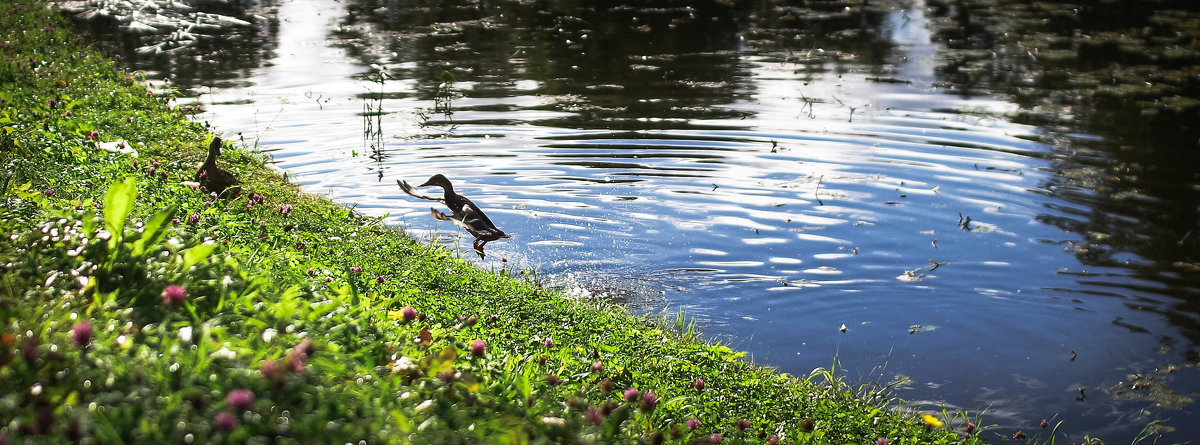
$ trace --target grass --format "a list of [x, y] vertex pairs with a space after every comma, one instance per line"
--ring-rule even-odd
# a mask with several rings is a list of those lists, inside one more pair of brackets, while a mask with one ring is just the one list
[[567, 299], [533, 283], [516, 270], [487, 272], [474, 268], [443, 247], [418, 244], [395, 229], [319, 197], [303, 194], [268, 167], [264, 156], [233, 147], [221, 161], [244, 182], [236, 195], [216, 197], [190, 183], [211, 135], [164, 95], [155, 93], [74, 36], [55, 12], [33, 0], [15, 0], [0, 5], [0, 188], [4, 202], [0, 217], [0, 443], [77, 441], [99, 443], [307, 442], [318, 443], [697, 443], [867, 443], [918, 444], [981, 443], [981, 425], [966, 433], [967, 415], [936, 413], [926, 419], [898, 408], [886, 395], [847, 386], [828, 370], [792, 377], [748, 362], [728, 347], [703, 342], [685, 318], [658, 320], [634, 316], [603, 302]]

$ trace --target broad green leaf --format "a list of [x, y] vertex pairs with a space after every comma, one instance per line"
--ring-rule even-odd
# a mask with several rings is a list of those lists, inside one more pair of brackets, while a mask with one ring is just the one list
[[123, 182], [114, 184], [110, 186], [105, 196], [103, 212], [108, 229], [112, 235], [111, 242], [115, 242], [121, 235], [125, 222], [132, 210], [136, 193], [136, 187], [134, 178], [130, 177]]
[[632, 405], [624, 404], [615, 410], [608, 416], [600, 427], [601, 439], [604, 440], [606, 439], [611, 440], [617, 437], [621, 424], [630, 417]]
[[410, 433], [413, 427], [409, 418], [403, 414], [404, 413], [397, 409], [393, 409], [390, 413], [396, 421], [396, 425], [400, 428], [402, 432], [406, 433]]
[[183, 268], [185, 271], [192, 266], [207, 258], [215, 248], [216, 244], [210, 241], [197, 245], [185, 250], [183, 253], [183, 257], [184, 261]]
[[139, 256], [144, 252], [147, 245], [152, 245], [161, 242], [165, 236], [168, 226], [166, 223], [171, 216], [176, 213], [177, 208], [173, 205], [171, 208], [161, 211], [154, 215], [145, 226], [141, 236], [137, 243], [133, 246], [132, 253], [135, 256]]

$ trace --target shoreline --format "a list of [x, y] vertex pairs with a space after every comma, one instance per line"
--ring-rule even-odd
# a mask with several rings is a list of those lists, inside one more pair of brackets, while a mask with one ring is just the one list
[[5, 84], [0, 159], [6, 164], [2, 287], [0, 305], [4, 349], [0, 361], [8, 403], [0, 404], [0, 435], [6, 440], [37, 436], [100, 442], [211, 442], [261, 440], [367, 441], [384, 443], [538, 441], [685, 443], [716, 440], [738, 443], [894, 443], [982, 443], [983, 421], [966, 413], [907, 413], [885, 395], [853, 388], [825, 369], [806, 376], [788, 376], [743, 360], [741, 351], [698, 341], [694, 332], [677, 332], [603, 302], [569, 299], [520, 279], [520, 271], [480, 271], [441, 246], [420, 245], [400, 231], [323, 198], [299, 192], [260, 154], [229, 146], [219, 162], [241, 180], [240, 192], [216, 196], [189, 186], [213, 130], [189, 120], [185, 109], [167, 107], [170, 96], [157, 96], [71, 33], [64, 19], [32, 0], [19, 0], [0, 9], [10, 27], [2, 32], [0, 84]]

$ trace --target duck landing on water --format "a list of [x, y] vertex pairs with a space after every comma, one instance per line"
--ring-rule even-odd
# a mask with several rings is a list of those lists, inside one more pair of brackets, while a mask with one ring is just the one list
[[204, 163], [198, 168], [194, 179], [207, 190], [221, 195], [225, 190], [238, 184], [239, 183], [235, 176], [230, 172], [217, 166], [216, 162], [220, 155], [222, 143], [221, 137], [214, 136], [209, 146], [208, 154]]
[[511, 236], [497, 228], [478, 206], [469, 199], [454, 192], [451, 182], [444, 175], [436, 174], [421, 185], [421, 187], [434, 185], [442, 187], [444, 191], [444, 197], [429, 196], [418, 193], [405, 181], [397, 180], [398, 185], [405, 193], [417, 198], [442, 202], [451, 210], [453, 214], [448, 215], [431, 208], [431, 213], [435, 219], [453, 221], [459, 225], [476, 238], [472, 246], [481, 259], [485, 257], [484, 247], [487, 242], [503, 238], [511, 238]]

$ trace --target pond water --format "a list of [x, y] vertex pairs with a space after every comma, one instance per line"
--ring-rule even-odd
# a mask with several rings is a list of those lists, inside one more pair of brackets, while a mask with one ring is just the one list
[[[686, 312], [707, 336], [747, 351], [752, 360], [798, 375], [831, 365], [852, 381], [894, 386], [894, 394], [920, 410], [981, 410], [999, 434], [1036, 433], [1039, 420], [1060, 421], [1075, 441], [1086, 434], [1125, 444], [1149, 425], [1172, 440], [1200, 437], [1195, 408], [1199, 280], [1195, 269], [1196, 158], [1130, 173], [1129, 143], [1077, 123], [1019, 124], [1008, 119], [1027, 108], [950, 79], [947, 45], [934, 30], [946, 14], [919, 1], [869, 5], [813, 2], [802, 7], [780, 2], [561, 3], [353, 0], [283, 0], [245, 5], [212, 2], [208, 8], [249, 22], [193, 39], [178, 48], [119, 33], [116, 47], [130, 66], [171, 80], [219, 134], [266, 152], [306, 191], [328, 196], [425, 239], [447, 244], [485, 269], [531, 269], [541, 279], [577, 295], [614, 299], [640, 312]], [[402, 194], [395, 180], [418, 184], [437, 172], [445, 175], [514, 238], [489, 243], [485, 260], [470, 253], [470, 236], [430, 217], [430, 203]]]

